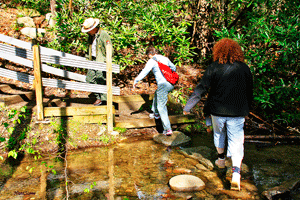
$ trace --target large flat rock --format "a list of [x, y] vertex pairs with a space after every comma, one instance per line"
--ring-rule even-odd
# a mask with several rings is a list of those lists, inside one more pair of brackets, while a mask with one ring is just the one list
[[205, 183], [199, 178], [195, 176], [191, 175], [177, 175], [179, 176], [172, 177], [169, 182], [171, 188], [176, 191], [188, 192], [195, 191], [203, 190], [205, 187]]
[[153, 140], [157, 142], [158, 143], [164, 144], [166, 146], [177, 146], [184, 145], [190, 142], [191, 140], [191, 138], [187, 136], [183, 133], [178, 131], [174, 131], [172, 136], [166, 136], [162, 134], [157, 135], [153, 137]]

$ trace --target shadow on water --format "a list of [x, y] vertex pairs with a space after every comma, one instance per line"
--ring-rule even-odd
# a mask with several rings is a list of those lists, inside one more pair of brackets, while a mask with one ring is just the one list
[[[26, 157], [20, 161], [12, 174], [8, 177], [6, 182], [1, 183], [1, 190], [0, 199], [19, 199], [42, 198], [54, 200], [63, 199], [69, 195], [68, 199], [114, 199], [121, 200], [152, 199], [245, 199], [250, 192], [244, 189], [240, 192], [230, 192], [229, 187], [229, 182], [225, 180], [226, 170], [199, 170], [195, 165], [195, 160], [191, 159], [180, 153], [181, 147], [168, 148], [151, 140], [129, 140], [109, 147], [93, 148], [69, 152], [65, 151], [68, 128], [62, 120], [58, 133], [60, 154], [56, 156], [43, 158], [45, 165], [41, 165], [41, 160], [36, 161], [31, 157]], [[260, 192], [281, 183], [289, 178], [299, 177], [300, 173], [299, 154], [300, 149], [295, 146], [277, 146], [257, 149], [255, 145], [245, 143], [245, 157], [244, 161], [251, 169], [253, 173], [253, 180], [260, 188]], [[169, 181], [172, 177], [183, 173], [187, 173], [201, 178], [206, 184], [205, 189], [197, 192], [176, 192], [170, 188]], [[192, 139], [191, 143], [183, 148], [202, 147], [202, 155], [213, 161], [216, 157], [211, 133], [192, 133], [188, 134]], [[261, 199], [255, 191], [250, 198]], [[32, 169], [32, 173], [27, 172], [28, 166]], [[57, 157], [61, 158], [61, 161], [57, 161]], [[242, 188], [247, 187], [243, 184]]]
[[[69, 182], [68, 177], [68, 169], [67, 150], [66, 145], [68, 137], [68, 127], [67, 118], [65, 117], [61, 117], [60, 119], [60, 123], [56, 125], [55, 133], [57, 134], [57, 138], [56, 139], [58, 147], [57, 155], [56, 156], [54, 165], [58, 167], [61, 171], [61, 175], [63, 176], [63, 179], [58, 180], [60, 181], [55, 181], [55, 184], [59, 184], [66, 199], [69, 199], [69, 193], [68, 186]], [[49, 196], [48, 192], [46, 192], [50, 189], [51, 191], [51, 183], [47, 177], [49, 173], [46, 172], [50, 170], [46, 168], [49, 168], [47, 164], [45, 164], [45, 168], [43, 165], [41, 168], [41, 187], [40, 191], [41, 193], [40, 195], [42, 199], [54, 199], [53, 196], [60, 195], [56, 193], [57, 191], [53, 192], [52, 196]], [[56, 170], [52, 172], [56, 173]], [[43, 179], [44, 183], [42, 181]]]
[[[260, 198], [265, 199], [265, 194], [273, 194], [274, 195], [272, 199], [282, 199], [295, 200], [300, 199], [300, 152], [299, 143], [279, 141], [267, 142], [252, 141], [250, 142], [246, 140], [244, 146], [244, 156], [243, 163], [247, 165], [251, 173], [249, 178], [254, 182], [257, 188], [260, 195]], [[208, 133], [204, 131], [202, 133], [192, 132], [187, 134], [192, 140], [188, 147], [207, 146], [213, 151], [216, 151], [213, 143], [213, 133]], [[226, 171], [218, 170], [218, 177], [226, 177]], [[225, 186], [229, 187], [230, 181], [224, 181]], [[217, 154], [215, 152], [212, 161], [217, 158]]]
[[288, 182], [298, 182], [298, 186], [295, 185], [298, 190], [297, 194], [292, 194], [295, 192], [288, 190], [292, 188], [287, 188], [287, 192], [280, 197], [282, 199], [300, 199], [299, 185], [300, 181], [300, 161], [299, 163], [300, 155], [300, 150], [299, 145], [276, 143], [272, 145], [263, 145], [265, 146], [249, 143], [245, 143], [245, 156], [244, 161], [252, 170], [253, 178], [256, 185], [260, 191], [265, 191], [271, 188], [274, 188], [278, 186], [285, 189]]
[[[205, 199], [206, 197], [212, 199], [217, 195], [226, 199], [226, 195], [218, 192], [216, 188], [223, 187], [220, 181], [212, 182], [208, 184], [206, 189], [198, 192], [176, 192], [170, 189], [169, 183], [169, 179], [183, 172], [175, 172], [176, 169], [190, 170], [189, 174], [202, 178], [206, 182], [210, 182], [209, 178], [214, 172], [197, 170], [193, 165], [193, 160], [187, 158], [177, 151], [180, 148], [168, 148], [151, 140], [135, 141], [129, 141], [105, 148], [93, 148], [77, 151], [67, 152], [67, 160], [63, 163], [57, 162], [55, 157], [43, 159], [47, 166], [52, 166], [54, 171], [47, 169], [41, 170], [41, 161], [36, 161], [30, 157], [25, 157], [20, 164], [13, 177], [10, 178], [10, 183], [5, 185], [1, 193], [1, 199], [8, 199], [12, 196], [21, 199], [25, 199], [25, 197], [40, 198], [46, 192], [46, 199], [64, 199], [66, 196], [66, 179], [65, 175], [67, 170], [67, 176], [69, 199], [127, 199], [131, 200], [138, 199], [192, 199]], [[33, 170], [31, 174], [26, 169], [29, 165]]]

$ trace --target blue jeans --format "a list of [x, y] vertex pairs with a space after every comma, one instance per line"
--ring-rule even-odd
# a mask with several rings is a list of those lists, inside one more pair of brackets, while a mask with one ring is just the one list
[[212, 115], [212, 121], [214, 133], [214, 143], [217, 148], [223, 148], [225, 147], [225, 143], [226, 135], [227, 134], [228, 143], [227, 152], [227, 157], [231, 157], [233, 166], [235, 166], [240, 167], [244, 156], [244, 131], [243, 126], [244, 128], [245, 117], [224, 117], [216, 116]]
[[164, 130], [171, 130], [171, 126], [168, 115], [167, 104], [168, 98], [168, 94], [174, 87], [171, 83], [167, 82], [166, 82], [159, 84], [157, 89], [155, 92], [153, 101], [152, 106], [152, 111], [155, 113], [160, 115], [162, 123]]

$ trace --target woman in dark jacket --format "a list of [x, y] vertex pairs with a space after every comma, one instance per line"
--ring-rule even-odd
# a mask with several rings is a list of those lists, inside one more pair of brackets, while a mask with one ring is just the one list
[[197, 104], [206, 92], [208, 92], [208, 98], [204, 108], [204, 112], [206, 116], [211, 116], [214, 134], [214, 141], [218, 154], [218, 158], [215, 163], [219, 168], [225, 168], [225, 155], [224, 151], [226, 134], [228, 139], [227, 157], [231, 157], [233, 170], [231, 189], [236, 190], [240, 190], [240, 168], [244, 154], [244, 130], [243, 130], [245, 119], [249, 112], [253, 96], [253, 78], [249, 67], [244, 62], [244, 55], [241, 48], [238, 43], [231, 39], [225, 38], [217, 42], [213, 49], [213, 58], [214, 62], [207, 68], [200, 82], [196, 87], [193, 93], [190, 97], [184, 109], [184, 114], [188, 114], [193, 107]]

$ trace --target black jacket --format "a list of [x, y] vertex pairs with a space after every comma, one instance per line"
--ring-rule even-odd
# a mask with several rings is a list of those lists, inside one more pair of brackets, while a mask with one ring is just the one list
[[232, 117], [247, 116], [249, 113], [253, 97], [253, 78], [249, 67], [245, 63], [239, 62], [235, 62], [232, 64], [219, 64], [218, 62], [214, 62], [208, 67], [203, 76], [200, 82], [196, 87], [193, 93], [190, 97], [185, 107], [184, 106], [184, 111], [190, 112], [191, 109], [200, 101], [202, 96], [208, 91], [208, 98], [205, 104], [204, 111], [206, 116], [211, 114], [218, 116], [228, 116]]

